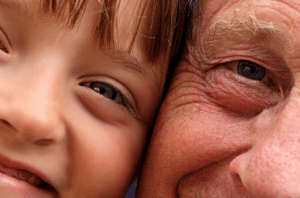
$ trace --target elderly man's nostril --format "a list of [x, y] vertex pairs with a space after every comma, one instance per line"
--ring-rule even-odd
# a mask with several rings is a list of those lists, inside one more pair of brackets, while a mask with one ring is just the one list
[[238, 183], [242, 183], [241, 177], [236, 173], [233, 173], [232, 175], [234, 182]]

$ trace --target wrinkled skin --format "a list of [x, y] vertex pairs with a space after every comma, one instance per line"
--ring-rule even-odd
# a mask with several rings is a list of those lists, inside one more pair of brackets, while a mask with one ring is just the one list
[[[300, 91], [300, 36], [300, 2], [296, 0], [252, 0], [248, 1], [238, 0], [202, 0], [200, 5], [201, 13], [200, 21], [195, 23], [194, 42], [188, 42], [186, 51], [178, 65], [166, 98], [160, 111], [149, 148], [143, 171], [138, 186], [138, 197], [185, 197], [228, 197], [232, 198], [249, 197], [300, 197]], [[260, 72], [262, 79], [253, 79], [253, 73], [237, 73], [238, 69], [248, 64], [250, 60], [253, 67], [266, 69], [266, 73]]]

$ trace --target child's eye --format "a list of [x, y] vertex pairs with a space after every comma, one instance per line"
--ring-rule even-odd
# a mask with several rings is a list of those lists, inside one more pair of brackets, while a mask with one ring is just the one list
[[95, 82], [88, 82], [80, 83], [81, 86], [85, 86], [100, 94], [109, 99], [119, 104], [121, 104], [127, 107], [129, 104], [125, 97], [123, 95], [119, 90], [108, 84], [103, 82], [93, 81]]

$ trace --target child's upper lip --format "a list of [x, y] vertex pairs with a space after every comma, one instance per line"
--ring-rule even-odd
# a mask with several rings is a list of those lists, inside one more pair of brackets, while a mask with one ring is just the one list
[[[52, 187], [53, 187], [52, 183], [48, 177], [35, 168], [25, 163], [14, 161], [5, 156], [1, 154], [0, 155], [0, 172], [2, 172], [10, 175], [18, 179], [25, 181], [34, 185], [38, 185], [43, 181], [39, 181], [42, 180]], [[33, 181], [26, 181], [28, 180], [35, 180]]]

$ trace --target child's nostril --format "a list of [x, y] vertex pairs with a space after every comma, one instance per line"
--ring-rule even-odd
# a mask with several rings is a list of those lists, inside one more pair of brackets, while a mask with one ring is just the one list
[[5, 120], [0, 120], [2, 123], [8, 126], [12, 127], [12, 125], [8, 122]]

